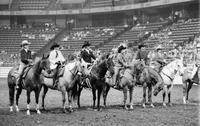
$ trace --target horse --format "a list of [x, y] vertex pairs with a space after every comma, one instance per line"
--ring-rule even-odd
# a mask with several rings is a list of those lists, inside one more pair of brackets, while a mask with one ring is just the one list
[[[38, 115], [39, 114], [41, 113], [39, 109], [39, 96], [41, 89], [42, 85], [40, 75], [43, 69], [44, 70], [49, 70], [50, 64], [50, 63], [47, 57], [44, 57], [40, 58], [35, 58], [40, 60], [36, 60], [35, 64], [32, 65], [34, 66], [30, 66], [24, 69], [26, 70], [23, 70], [28, 72], [25, 72], [25, 76], [23, 75], [22, 83], [19, 85], [19, 89], [17, 89], [16, 98], [16, 111], [19, 112], [18, 101], [22, 91], [22, 89], [24, 89], [26, 90], [27, 98], [27, 112], [26, 110], [27, 115], [30, 115], [30, 94], [33, 90], [35, 94], [36, 110]], [[8, 76], [9, 97], [10, 101], [10, 112], [13, 112], [14, 98], [16, 82], [16, 74], [18, 74], [17, 71], [19, 67], [19, 66], [15, 67], [14, 67], [9, 71]]]
[[168, 94], [168, 102], [170, 106], [172, 106], [171, 99], [171, 91], [173, 87], [173, 81], [175, 77], [176, 74], [183, 75], [184, 69], [183, 64], [183, 60], [181, 59], [177, 59], [164, 66], [160, 73], [161, 76], [164, 82], [163, 93], [163, 106], [166, 107], [165, 98], [166, 94]]
[[[109, 87], [105, 81], [105, 76], [108, 70], [112, 75], [114, 72], [114, 63], [111, 56], [107, 55], [105, 56], [108, 58], [103, 58], [93, 66], [89, 75], [86, 75], [86, 77], [82, 77], [81, 81], [82, 79], [83, 81], [81, 82], [82, 87], [92, 88], [93, 100], [93, 109], [95, 109], [96, 97], [96, 91], [98, 92], [97, 101], [97, 110], [100, 111], [100, 97], [103, 91], [104, 106], [106, 106], [106, 103], [105, 103], [108, 90], [109, 90]], [[79, 97], [77, 103], [80, 108], [80, 99]], [[80, 94], [82, 89], [80, 90], [79, 91], [79, 96], [80, 98]]]
[[68, 95], [68, 98], [69, 112], [71, 112], [73, 111], [72, 104], [72, 100], [77, 97], [78, 91], [76, 90], [80, 88], [76, 86], [79, 86], [77, 81], [79, 81], [79, 74], [81, 71], [80, 65], [80, 61], [76, 60], [73, 61], [63, 66], [65, 67], [61, 68], [65, 70], [64, 71], [63, 75], [58, 78], [59, 82], [56, 89], [53, 86], [53, 79], [48, 77], [44, 74], [42, 78], [43, 78], [43, 83], [42, 83], [44, 91], [43, 90], [42, 99], [42, 109], [45, 110], [44, 100], [49, 88], [54, 90], [58, 90], [58, 91], [62, 92], [62, 104], [63, 112], [66, 113], [66, 108], [65, 104], [66, 98], [66, 91]]
[[156, 95], [163, 89], [164, 85], [163, 79], [162, 78], [158, 72], [152, 68], [148, 66], [146, 66], [142, 69], [139, 69], [143, 71], [137, 76], [139, 76], [137, 80], [139, 84], [142, 84], [143, 88], [143, 94], [142, 107], [145, 108], [146, 108], [146, 91], [148, 87], [148, 102], [149, 102], [151, 107], [154, 108], [154, 106], [152, 100], [152, 86], [154, 86], [154, 90], [153, 92], [154, 96], [158, 96]]
[[[194, 67], [192, 71], [188, 70], [190, 69], [188, 68], [185, 69], [182, 77], [183, 87], [183, 103], [186, 104], [188, 102], [189, 92], [193, 85], [193, 83], [199, 84], [199, 76], [200, 68], [196, 66], [195, 65], [196, 69], [195, 71]], [[192, 76], [192, 72], [193, 72], [195, 73], [193, 77]]]

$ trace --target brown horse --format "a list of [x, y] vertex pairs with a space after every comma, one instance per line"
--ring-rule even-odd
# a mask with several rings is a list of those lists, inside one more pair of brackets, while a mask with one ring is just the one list
[[193, 83], [199, 84], [199, 72], [200, 72], [199, 68], [200, 70], [199, 66], [196, 70], [196, 72], [194, 71], [195, 73], [193, 77], [191, 77], [192, 71], [188, 71], [188, 68], [185, 69], [182, 77], [183, 87], [183, 103], [186, 104], [188, 102], [189, 92], [192, 87]]
[[[50, 64], [48, 59], [43, 57], [37, 61], [36, 62], [32, 67], [31, 65], [29, 70], [28, 70], [24, 79], [22, 79], [22, 83], [19, 85], [19, 89], [17, 90], [16, 97], [16, 111], [19, 112], [18, 104], [19, 96], [21, 95], [22, 89], [25, 89], [27, 93], [27, 115], [30, 115], [30, 94], [33, 90], [35, 92], [36, 110], [39, 115], [41, 113], [39, 109], [39, 103], [38, 105], [39, 100], [39, 96], [42, 85], [42, 81], [40, 77], [40, 75], [43, 69], [45, 70], [49, 70], [49, 64]], [[9, 90], [10, 108], [11, 113], [13, 110], [14, 98], [15, 90], [16, 80], [16, 76], [18, 68], [19, 67], [15, 67], [11, 69], [8, 75], [8, 84]]]
[[48, 92], [48, 88], [60, 91], [61, 93], [62, 91], [62, 99], [63, 105], [62, 103], [63, 111], [64, 112], [66, 112], [65, 106], [66, 96], [66, 91], [68, 95], [69, 112], [71, 112], [73, 111], [72, 106], [72, 100], [77, 96], [78, 90], [77, 92], [78, 87], [76, 86], [79, 86], [77, 82], [75, 82], [79, 80], [79, 75], [77, 75], [81, 72], [80, 63], [78, 60], [76, 60], [72, 62], [65, 65], [63, 69], [64, 69], [64, 72], [62, 76], [58, 78], [59, 82], [59, 83], [56, 89], [53, 88], [53, 80], [52, 78], [44, 77], [43, 75], [43, 86], [44, 90], [42, 96], [42, 108], [45, 109], [44, 102], [45, 97], [47, 92]]
[[151, 107], [154, 107], [152, 100], [152, 89], [153, 85], [155, 87], [153, 93], [155, 96], [163, 89], [164, 85], [163, 79], [162, 78], [157, 71], [150, 67], [146, 66], [143, 70], [141, 74], [139, 74], [138, 80], [141, 85], [142, 83], [143, 89], [143, 96], [142, 105], [144, 109], [146, 107], [145, 103], [146, 105], [146, 91], [148, 87], [148, 102], [149, 102]]

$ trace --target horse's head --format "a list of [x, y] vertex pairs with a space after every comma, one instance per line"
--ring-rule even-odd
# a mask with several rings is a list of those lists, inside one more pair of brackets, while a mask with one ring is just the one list
[[175, 61], [175, 73], [179, 72], [177, 73], [181, 76], [182, 76], [184, 72], [184, 67], [183, 60], [178, 59], [178, 60]]
[[156, 95], [157, 97], [158, 92], [159, 93], [162, 89], [163, 91], [164, 83], [160, 83], [156, 85], [155, 85], [153, 93], [155, 97]]
[[40, 61], [39, 67], [44, 70], [48, 72], [50, 71], [50, 62], [48, 58], [50, 56], [44, 57], [46, 56], [43, 56]]
[[136, 75], [140, 75], [138, 74], [142, 73], [143, 69], [144, 71], [145, 65], [144, 61], [135, 61], [134, 64], [134, 73], [135, 71]]
[[114, 67], [115, 65], [113, 61], [113, 57], [109, 57], [108, 55], [108, 57], [105, 62], [106, 62], [106, 66], [108, 70], [111, 75], [111, 77], [114, 73]]

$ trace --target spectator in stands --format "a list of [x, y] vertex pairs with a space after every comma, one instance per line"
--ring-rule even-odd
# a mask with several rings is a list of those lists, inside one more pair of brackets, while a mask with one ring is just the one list
[[81, 54], [81, 66], [83, 66], [84, 71], [86, 75], [89, 74], [89, 68], [96, 59], [96, 58], [93, 53], [93, 50], [89, 47], [92, 45], [88, 42], [90, 41], [85, 41], [82, 47]]
[[148, 59], [149, 61], [148, 56], [148, 52], [146, 50], [146, 45], [142, 44], [141, 43], [138, 47], [138, 50], [136, 54], [136, 60], [143, 60], [147, 66], [148, 65], [148, 61], [149, 63]]
[[25, 66], [32, 64], [32, 60], [31, 51], [30, 52], [29, 47], [30, 43], [26, 40], [22, 41], [21, 45], [22, 49], [20, 50], [20, 54], [21, 58], [18, 72], [18, 75], [16, 79], [16, 89], [20, 88], [19, 87], [20, 82], [21, 83], [23, 72]]
[[51, 46], [50, 51], [51, 49], [49, 56], [50, 66], [51, 72], [52, 70], [51, 76], [53, 76], [53, 87], [56, 88], [56, 86], [57, 86], [59, 82], [58, 81], [58, 70], [61, 64], [62, 65], [65, 61], [64, 57], [61, 51], [60, 50], [60, 45], [56, 43], [55, 43]]

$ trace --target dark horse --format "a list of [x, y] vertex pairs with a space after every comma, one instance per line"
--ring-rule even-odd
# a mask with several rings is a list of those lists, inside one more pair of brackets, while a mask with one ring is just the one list
[[[40, 75], [43, 69], [45, 70], [49, 70], [49, 64], [50, 64], [48, 59], [43, 57], [37, 61], [36, 62], [33, 66], [29, 66], [32, 67], [28, 70], [24, 79], [22, 79], [22, 83], [20, 85], [18, 91], [17, 89], [16, 98], [16, 111], [19, 112], [18, 103], [19, 97], [22, 91], [22, 89], [25, 89], [27, 92], [27, 115], [30, 115], [30, 94], [33, 90], [35, 93], [35, 100], [37, 105], [36, 106], [36, 110], [39, 115], [40, 113], [39, 106], [38, 101], [39, 103], [39, 96], [41, 88], [42, 87]], [[11, 113], [13, 110], [14, 98], [16, 82], [16, 76], [18, 68], [19, 67], [15, 67], [11, 69], [8, 75], [8, 84], [9, 90], [10, 108]]]
[[189, 92], [192, 87], [193, 83], [199, 84], [199, 72], [200, 68], [198, 67], [193, 77], [191, 77], [191, 71], [189, 72], [187, 67], [183, 74], [182, 78], [183, 84], [183, 102], [185, 105], [188, 101]]
[[[106, 99], [107, 93], [106, 93], [109, 87], [105, 81], [105, 76], [107, 71], [109, 71], [112, 75], [114, 72], [114, 64], [112, 58], [113, 57], [106, 56], [109, 58], [104, 59], [92, 67], [89, 77], [88, 75], [86, 79], [83, 80], [85, 81], [81, 82], [87, 85], [86, 87], [92, 88], [93, 100], [93, 109], [95, 109], [96, 95], [96, 90], [98, 91], [97, 108], [98, 112], [100, 109], [100, 97], [103, 91], [103, 95], [104, 101], [106, 101]], [[78, 97], [78, 105], [80, 108], [80, 100]], [[79, 93], [79, 98], [80, 96], [80, 92]], [[80, 91], [82, 90], [78, 90]], [[104, 103], [105, 106], [105, 102]]]

